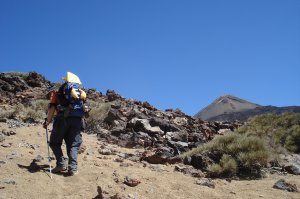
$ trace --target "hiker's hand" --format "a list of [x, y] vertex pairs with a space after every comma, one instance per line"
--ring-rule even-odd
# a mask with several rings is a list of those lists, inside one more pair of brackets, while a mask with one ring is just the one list
[[45, 120], [43, 124], [43, 128], [45, 128], [46, 129], [49, 124], [46, 120]]

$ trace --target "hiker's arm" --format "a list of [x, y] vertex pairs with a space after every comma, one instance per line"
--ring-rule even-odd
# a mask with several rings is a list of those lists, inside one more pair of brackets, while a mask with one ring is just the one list
[[44, 128], [48, 128], [46, 127], [51, 123], [54, 116], [54, 115], [56, 108], [55, 106], [50, 106], [50, 108], [48, 110], [47, 117], [45, 123], [43, 124]]

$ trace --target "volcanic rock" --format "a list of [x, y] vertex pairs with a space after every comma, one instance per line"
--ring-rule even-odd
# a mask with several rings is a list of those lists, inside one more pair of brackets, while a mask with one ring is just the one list
[[140, 179], [136, 176], [134, 175], [128, 175], [130, 176], [126, 176], [124, 180], [124, 184], [125, 184], [131, 187], [134, 187], [141, 183]]
[[208, 166], [212, 164], [213, 162], [214, 164], [213, 160], [211, 160], [208, 156], [200, 154], [195, 154], [197, 155], [192, 155], [191, 158], [191, 165], [196, 168], [198, 169], [205, 170], [209, 167]]
[[282, 190], [286, 190], [290, 192], [298, 192], [297, 186], [294, 184], [289, 183], [284, 180], [285, 179], [281, 179], [279, 180], [274, 184], [273, 188], [279, 189]]
[[129, 128], [133, 128], [135, 131], [139, 132], [138, 131], [146, 132], [151, 135], [153, 135], [157, 134], [162, 135], [164, 132], [159, 128], [161, 127], [156, 126], [152, 127], [147, 119], [142, 119], [134, 118], [128, 123], [127, 127]]
[[114, 101], [118, 99], [123, 99], [123, 97], [122, 97], [113, 90], [107, 90], [106, 95], [109, 102]]
[[161, 147], [156, 149], [153, 151], [145, 151], [142, 155], [141, 160], [147, 161], [148, 162], [152, 164], [163, 164], [167, 163], [172, 164], [178, 163], [182, 161], [181, 158], [175, 157], [174, 152], [175, 151], [171, 148], [165, 147]]
[[203, 186], [206, 186], [211, 188], [215, 188], [215, 182], [213, 182], [213, 180], [209, 178], [200, 178], [202, 179], [198, 179], [196, 182], [196, 184]]
[[3, 142], [5, 139], [5, 135], [2, 133], [0, 133], [0, 142]]
[[300, 165], [299, 165], [295, 163], [284, 167], [285, 170], [289, 173], [295, 175], [300, 175]]
[[200, 170], [194, 168], [190, 166], [183, 166], [175, 165], [175, 166], [174, 170], [180, 172], [184, 173], [185, 175], [189, 175], [193, 177], [200, 178], [206, 177], [205, 176], [205, 174]]

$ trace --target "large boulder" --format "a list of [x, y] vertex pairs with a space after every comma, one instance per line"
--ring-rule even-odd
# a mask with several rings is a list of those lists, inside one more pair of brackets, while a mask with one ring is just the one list
[[203, 170], [207, 170], [208, 166], [214, 163], [213, 160], [208, 157], [208, 156], [200, 154], [195, 154], [197, 155], [192, 155], [191, 157], [191, 161], [190, 163], [194, 168]]
[[186, 142], [177, 141], [177, 142], [172, 141], [168, 141], [168, 146], [174, 149], [174, 155], [178, 155], [189, 150], [189, 144]]
[[153, 126], [158, 126], [165, 132], [181, 131], [180, 130], [180, 128], [173, 124], [169, 121], [164, 120], [160, 118], [154, 117], [152, 117], [149, 121], [150, 125]]
[[187, 142], [188, 140], [188, 136], [189, 136], [187, 132], [185, 131], [178, 131], [174, 132], [167, 132], [165, 136], [168, 140], [175, 141], [180, 141]]
[[127, 128], [132, 129], [130, 128], [135, 129], [133, 130], [137, 132], [140, 131], [145, 132], [149, 134], [150, 136], [153, 135], [162, 135], [165, 133], [159, 128], [161, 127], [157, 126], [152, 127], [148, 119], [144, 119], [134, 118], [128, 122], [127, 127]]

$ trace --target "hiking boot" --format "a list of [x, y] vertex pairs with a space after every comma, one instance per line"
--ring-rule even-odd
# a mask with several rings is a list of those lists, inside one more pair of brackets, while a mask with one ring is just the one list
[[69, 176], [73, 176], [77, 174], [78, 174], [78, 170], [69, 170], [68, 173]]
[[57, 166], [51, 170], [53, 174], [54, 173], [59, 173], [66, 170], [66, 167], [64, 166]]

